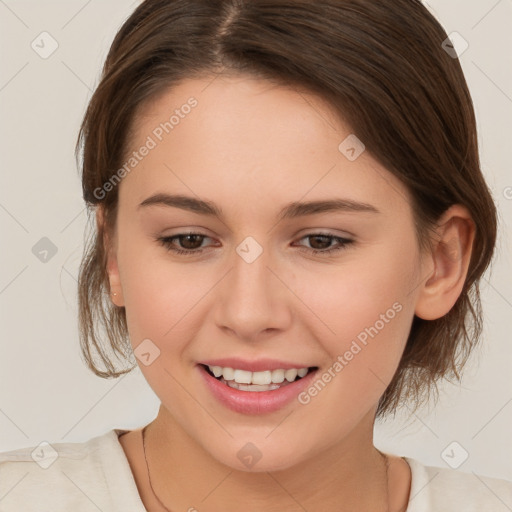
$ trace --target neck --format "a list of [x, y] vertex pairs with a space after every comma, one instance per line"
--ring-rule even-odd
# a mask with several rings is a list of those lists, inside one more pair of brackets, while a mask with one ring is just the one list
[[388, 488], [386, 462], [381, 454], [373, 445], [373, 431], [374, 411], [372, 410], [350, 434], [334, 446], [330, 446], [292, 467], [276, 471], [242, 471], [226, 466], [215, 459], [187, 434], [162, 406], [157, 417], [145, 430], [146, 457], [154, 493], [169, 510], [207, 509], [212, 512], [234, 512], [240, 509], [241, 502], [248, 511], [266, 510], [270, 512], [295, 509], [300, 510], [326, 509], [341, 511], [386, 511]]

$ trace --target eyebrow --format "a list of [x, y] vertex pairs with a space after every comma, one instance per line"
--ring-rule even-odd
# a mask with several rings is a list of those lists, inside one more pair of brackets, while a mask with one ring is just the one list
[[[339, 211], [346, 212], [358, 212], [381, 213], [378, 209], [372, 205], [347, 199], [335, 198], [333, 199], [320, 200], [305, 202], [293, 202], [285, 205], [279, 213], [278, 218], [280, 220], [290, 219], [314, 214]], [[149, 197], [140, 203], [137, 209], [150, 206], [162, 206], [178, 208], [200, 214], [221, 218], [223, 215], [222, 209], [212, 202], [183, 195], [173, 195], [162, 193], [158, 193]]]

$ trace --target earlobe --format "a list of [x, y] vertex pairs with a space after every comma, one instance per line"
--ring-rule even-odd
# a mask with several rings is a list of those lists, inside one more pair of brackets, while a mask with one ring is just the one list
[[104, 249], [107, 255], [106, 270], [109, 276], [110, 296], [111, 301], [118, 307], [124, 307], [124, 302], [119, 273], [115, 244], [115, 240], [111, 240], [110, 236], [105, 228], [105, 223], [104, 210], [102, 205], [98, 205], [96, 212], [96, 218], [98, 234], [103, 238]]
[[432, 252], [424, 258], [431, 271], [425, 281], [421, 286], [416, 305], [415, 314], [419, 317], [426, 320], [434, 320], [440, 318], [449, 312], [461, 294], [466, 279], [472, 252], [472, 248], [475, 235], [475, 225], [467, 209], [461, 205], [453, 205], [441, 217], [435, 230], [436, 236], [432, 243]]

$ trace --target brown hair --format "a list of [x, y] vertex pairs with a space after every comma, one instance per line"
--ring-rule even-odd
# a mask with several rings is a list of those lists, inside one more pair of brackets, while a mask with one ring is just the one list
[[471, 97], [458, 59], [447, 54], [441, 45], [448, 35], [419, 0], [146, 0], [133, 12], [116, 35], [105, 62], [101, 80], [90, 101], [78, 137], [76, 152], [83, 151], [82, 172], [83, 197], [89, 209], [101, 204], [105, 213], [105, 230], [96, 231], [85, 248], [79, 276], [79, 322], [82, 353], [89, 368], [102, 378], [116, 377], [133, 369], [137, 364], [131, 359], [131, 368], [115, 369], [108, 352], [125, 361], [133, 356], [127, 332], [125, 309], [111, 304], [103, 234], [115, 231], [118, 191], [116, 186], [106, 194], [97, 194], [121, 166], [137, 116], [147, 101], [153, 100], [185, 78], [212, 76], [216, 73], [244, 73], [280, 84], [294, 86], [321, 95], [364, 143], [371, 155], [405, 184], [410, 193], [420, 244], [426, 248], [429, 230], [450, 205], [461, 204], [469, 209], [477, 229], [467, 278], [462, 293], [447, 315], [431, 322], [415, 317], [398, 370], [380, 400], [377, 415], [381, 417], [413, 399], [417, 406], [437, 390], [436, 381], [441, 378], [461, 378], [460, 372], [481, 334], [482, 316], [478, 283], [491, 260], [496, 236], [496, 209], [480, 169], [475, 117]]

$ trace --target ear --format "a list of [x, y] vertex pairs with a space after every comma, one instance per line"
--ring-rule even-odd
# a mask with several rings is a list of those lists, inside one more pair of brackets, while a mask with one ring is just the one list
[[440, 318], [449, 312], [460, 295], [465, 282], [471, 257], [473, 243], [475, 235], [475, 225], [467, 209], [461, 205], [453, 205], [442, 215], [437, 224], [432, 242], [432, 251], [424, 255], [423, 273], [428, 273], [429, 277], [421, 286], [416, 305], [415, 314], [419, 317], [426, 320], [434, 320]]
[[110, 299], [117, 307], [123, 307], [124, 303], [117, 259], [117, 245], [115, 237], [111, 238], [105, 227], [105, 220], [104, 207], [100, 204], [96, 209], [96, 220], [98, 233], [103, 239], [104, 248], [107, 255], [107, 272], [109, 276], [110, 290]]

